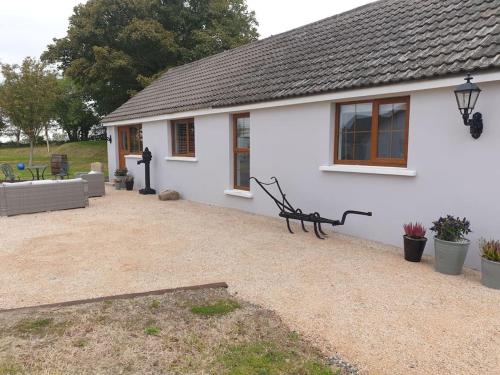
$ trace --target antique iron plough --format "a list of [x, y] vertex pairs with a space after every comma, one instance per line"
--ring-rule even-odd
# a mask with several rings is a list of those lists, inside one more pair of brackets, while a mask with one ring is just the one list
[[[265, 183], [260, 181], [255, 177], [251, 177], [265, 192], [273, 200], [280, 210], [279, 216], [285, 218], [288, 230], [293, 234], [290, 224], [290, 220], [296, 220], [301, 222], [301, 226], [304, 232], [308, 232], [305, 225], [305, 222], [313, 223], [315, 235], [320, 239], [325, 239], [322, 237], [327, 235], [322, 228], [322, 224], [332, 225], [333, 227], [344, 225], [348, 215], [355, 215], [372, 216], [372, 212], [364, 212], [349, 210], [344, 212], [341, 220], [334, 220], [323, 218], [318, 212], [307, 214], [300, 209], [296, 209], [291, 205], [283, 191], [276, 177], [271, 178], [274, 182]], [[280, 200], [271, 194], [267, 187], [275, 184], [281, 196], [281, 200]]]

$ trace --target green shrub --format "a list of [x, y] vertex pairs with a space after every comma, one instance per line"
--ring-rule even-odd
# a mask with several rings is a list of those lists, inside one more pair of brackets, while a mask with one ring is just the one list
[[122, 168], [124, 169], [116, 169], [114, 175], [118, 177], [123, 177], [127, 176], [128, 171], [127, 168]]
[[450, 215], [446, 217], [440, 217], [438, 221], [433, 222], [433, 226], [430, 230], [436, 233], [436, 238], [440, 240], [452, 242], [459, 242], [465, 239], [465, 236], [471, 232], [470, 226], [470, 222], [465, 218], [462, 219], [458, 217], [456, 218]]

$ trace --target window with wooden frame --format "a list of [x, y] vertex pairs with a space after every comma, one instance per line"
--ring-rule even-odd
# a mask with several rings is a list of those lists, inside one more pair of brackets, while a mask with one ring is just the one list
[[171, 122], [172, 153], [172, 156], [187, 157], [195, 157], [195, 136], [194, 119], [190, 119], [176, 120]]
[[234, 169], [234, 189], [250, 191], [250, 113], [244, 113], [233, 115], [233, 151], [234, 157], [233, 161]]
[[398, 97], [400, 98], [379, 99], [375, 100], [340, 103], [336, 104], [335, 148], [334, 163], [339, 164], [385, 166], [407, 167], [409, 117], [410, 97]]

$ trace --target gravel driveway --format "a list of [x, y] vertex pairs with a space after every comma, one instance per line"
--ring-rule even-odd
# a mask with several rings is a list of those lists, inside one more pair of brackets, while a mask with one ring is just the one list
[[465, 374], [498, 375], [500, 371], [500, 292], [481, 287], [477, 272], [467, 270], [464, 276], [452, 277], [435, 273], [429, 260], [417, 265], [404, 262], [398, 249], [333, 233], [326, 241], [317, 240], [311, 233], [289, 234], [281, 220], [186, 201], [166, 202], [124, 191], [109, 190], [106, 198], [91, 199], [90, 208], [0, 219], [2, 239], [0, 250], [0, 308], [6, 308], [223, 281], [230, 285], [230, 291], [247, 300], [275, 310], [292, 328], [301, 332], [332, 356], [338, 353], [368, 374]]

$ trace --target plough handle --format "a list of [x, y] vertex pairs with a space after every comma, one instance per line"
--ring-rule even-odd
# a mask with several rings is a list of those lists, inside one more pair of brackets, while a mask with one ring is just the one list
[[368, 216], [372, 216], [372, 212], [365, 212], [349, 210], [350, 211], [345, 211], [342, 217], [342, 219], [340, 223], [340, 225], [344, 225], [345, 223], [345, 221], [348, 215], [359, 215]]

